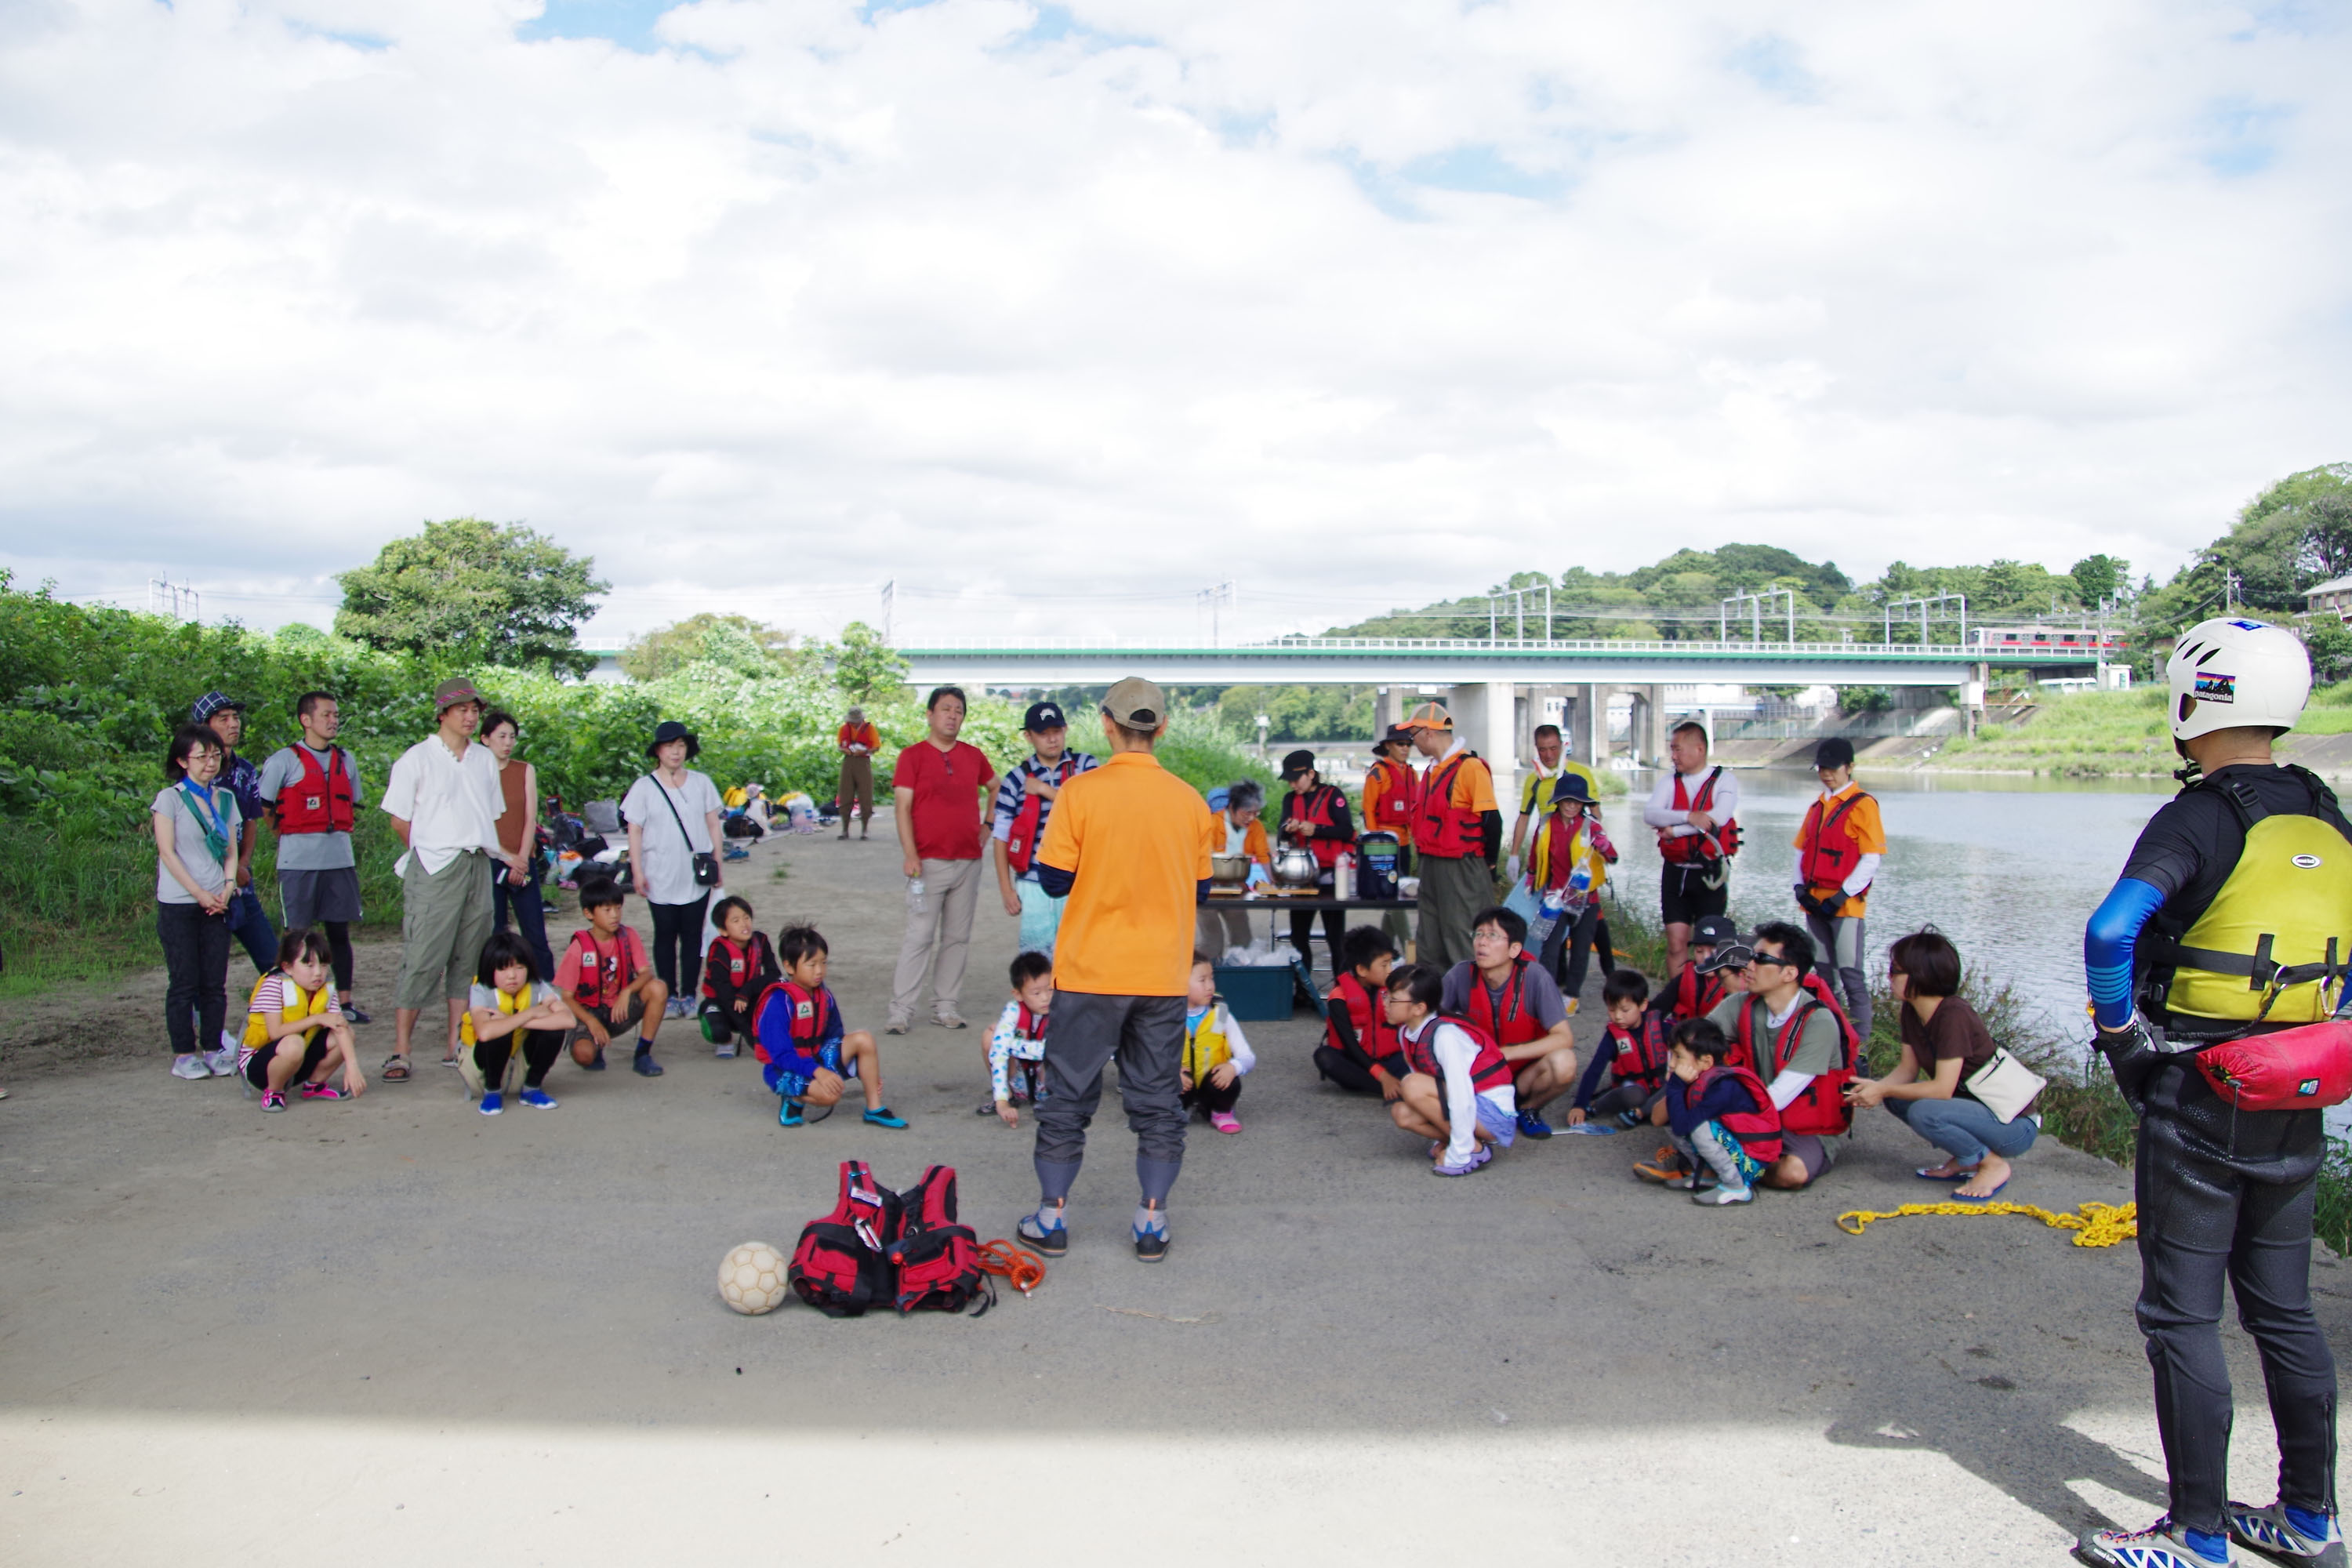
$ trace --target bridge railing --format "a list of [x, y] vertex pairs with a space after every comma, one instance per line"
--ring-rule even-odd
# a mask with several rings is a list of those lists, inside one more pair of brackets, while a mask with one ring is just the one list
[[1676, 655], [1696, 658], [1728, 655], [1800, 659], [1840, 658], [1899, 659], [1938, 662], [2015, 662], [2087, 663], [2096, 658], [2095, 650], [2078, 647], [2021, 646], [1991, 649], [1961, 644], [1809, 643], [1701, 640], [1363, 637], [1291, 637], [1218, 646], [1062, 637], [999, 635], [898, 647], [901, 656], [936, 658], [977, 653], [1108, 653], [1195, 657], [1393, 653], [1463, 656], [1522, 655]]

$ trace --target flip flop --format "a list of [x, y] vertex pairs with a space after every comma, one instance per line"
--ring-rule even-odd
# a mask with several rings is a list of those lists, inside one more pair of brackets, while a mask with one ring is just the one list
[[1952, 1195], [1954, 1200], [1965, 1203], [1982, 1204], [1991, 1202], [2009, 1184], [2010, 1178], [2004, 1178], [1991, 1192], [1981, 1194], [1971, 1194], [1955, 1191]]
[[1967, 1166], [1950, 1173], [1939, 1173], [1935, 1167], [1922, 1167], [1915, 1170], [1915, 1174], [1917, 1178], [1927, 1181], [1964, 1183], [1974, 1175], [1979, 1166]]

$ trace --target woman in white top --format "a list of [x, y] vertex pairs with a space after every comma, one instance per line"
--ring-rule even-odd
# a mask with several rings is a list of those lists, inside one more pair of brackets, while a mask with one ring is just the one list
[[173, 1074], [187, 1080], [235, 1073], [236, 1042], [225, 1036], [226, 973], [231, 940], [226, 910], [235, 881], [241, 816], [233, 795], [213, 785], [224, 761], [221, 742], [208, 727], [186, 725], [174, 731], [163, 772], [172, 784], [152, 800], [151, 819], [157, 848], [158, 933], [167, 966], [166, 1024], [173, 1057]]
[[[657, 974], [669, 987], [668, 1017], [689, 1016], [700, 980], [702, 928], [709, 900], [722, 886], [718, 851], [723, 802], [709, 777], [685, 765], [698, 753], [698, 740], [677, 721], [661, 722], [646, 752], [657, 762], [656, 771], [636, 781], [623, 800], [634, 886], [650, 904], [654, 925], [652, 959]], [[698, 865], [708, 879], [698, 878]]]

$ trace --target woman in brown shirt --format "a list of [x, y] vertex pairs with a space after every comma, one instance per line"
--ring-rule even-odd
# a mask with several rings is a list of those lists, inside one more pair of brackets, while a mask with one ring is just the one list
[[539, 965], [537, 979], [551, 983], [555, 964], [546, 938], [541, 881], [545, 871], [537, 847], [538, 797], [535, 767], [512, 756], [519, 739], [519, 723], [509, 712], [494, 710], [485, 716], [478, 735], [498, 763], [504, 809], [496, 825], [501, 848], [528, 857], [530, 868], [527, 877], [495, 860], [491, 863], [496, 931], [509, 930], [509, 920], [530, 948]]
[[1967, 1201], [1987, 1201], [1999, 1193], [2013, 1172], [2009, 1161], [2021, 1154], [2038, 1139], [2039, 1123], [2030, 1107], [2005, 1122], [1969, 1092], [1965, 1081], [1999, 1049], [1979, 1015], [1959, 995], [1961, 966], [1955, 946], [1938, 931], [1924, 931], [1898, 939], [1889, 951], [1890, 987], [1898, 1003], [1902, 1055], [1895, 1069], [1883, 1079], [1855, 1079], [1846, 1093], [1855, 1106], [1882, 1105], [1949, 1157], [1939, 1165], [1918, 1168], [1917, 1176], [1931, 1181], [1960, 1181], [1953, 1195]]

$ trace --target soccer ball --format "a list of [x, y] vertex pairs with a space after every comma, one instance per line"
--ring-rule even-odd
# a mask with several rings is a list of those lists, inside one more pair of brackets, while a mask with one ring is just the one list
[[719, 1273], [719, 1289], [724, 1302], [736, 1312], [747, 1315], [764, 1315], [779, 1307], [788, 1295], [787, 1259], [772, 1246], [763, 1242], [750, 1242], [735, 1247], [723, 1259]]

